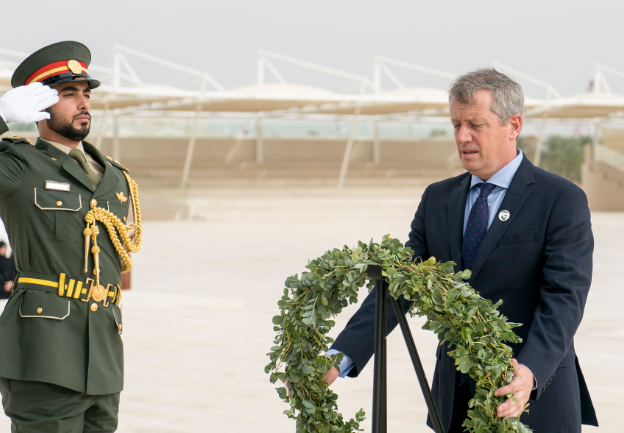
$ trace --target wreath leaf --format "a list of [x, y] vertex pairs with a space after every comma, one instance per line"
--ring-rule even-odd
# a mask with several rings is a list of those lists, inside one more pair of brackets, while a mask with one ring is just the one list
[[347, 422], [338, 411], [337, 396], [322, 379], [331, 368], [340, 364], [344, 354], [324, 355], [334, 340], [327, 335], [336, 323], [329, 319], [339, 314], [343, 308], [358, 301], [358, 289], [366, 285], [371, 291], [375, 281], [366, 282], [366, 270], [369, 264], [382, 265], [382, 276], [388, 281], [390, 295], [396, 299], [402, 296], [411, 302], [408, 313], [428, 318], [422, 328], [436, 332], [441, 343], [448, 342], [449, 354], [454, 360], [458, 370], [471, 376], [477, 383], [475, 396], [469, 403], [468, 417], [463, 425], [469, 433], [527, 433], [531, 431], [516, 418], [503, 419], [496, 416], [496, 408], [506, 397], [494, 397], [494, 391], [507, 384], [512, 375], [512, 350], [505, 342], [522, 342], [512, 329], [521, 325], [509, 322], [497, 309], [502, 303], [484, 299], [466, 282], [471, 276], [470, 269], [454, 273], [455, 262], [439, 263], [434, 257], [413, 261], [413, 251], [386, 234], [380, 244], [359, 242], [357, 248], [330, 249], [321, 257], [308, 261], [307, 270], [300, 277], [296, 274], [286, 279], [284, 294], [278, 302], [280, 313], [271, 319], [277, 334], [269, 356], [271, 361], [265, 368], [273, 384], [279, 380], [288, 384], [289, 390], [283, 387], [276, 388], [280, 398], [291, 406], [283, 413], [297, 421], [297, 431], [304, 433], [347, 433], [358, 431], [365, 416], [363, 409]]

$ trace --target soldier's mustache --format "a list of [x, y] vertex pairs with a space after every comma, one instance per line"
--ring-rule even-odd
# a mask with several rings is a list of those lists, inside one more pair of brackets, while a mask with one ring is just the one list
[[82, 111], [82, 112], [74, 116], [72, 120], [75, 120], [79, 117], [85, 115], [89, 117], [90, 120], [91, 118], [90, 113], [87, 111]]

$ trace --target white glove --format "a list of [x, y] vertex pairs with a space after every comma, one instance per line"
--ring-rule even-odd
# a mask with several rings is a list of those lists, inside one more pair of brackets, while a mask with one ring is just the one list
[[50, 114], [41, 111], [53, 105], [59, 101], [58, 91], [42, 84], [39, 81], [25, 86], [16, 87], [3, 95], [0, 99], [0, 115], [6, 123], [16, 122], [14, 123], [26, 124], [46, 119], [50, 119]]

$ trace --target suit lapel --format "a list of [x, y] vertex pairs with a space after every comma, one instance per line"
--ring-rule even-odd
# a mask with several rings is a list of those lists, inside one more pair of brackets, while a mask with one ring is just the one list
[[[534, 182], [534, 167], [531, 163], [525, 156], [511, 183], [492, 223], [485, 236], [477, 254], [471, 270], [472, 274], [471, 278], [469, 282], [472, 283], [495, 248], [502, 237], [513, 222], [528, 198], [532, 191], [528, 186]], [[498, 217], [498, 213], [503, 210], [507, 210], [510, 214], [509, 220], [501, 221]]]
[[471, 177], [468, 173], [464, 178], [455, 188], [451, 194], [449, 201], [448, 212], [448, 219], [449, 239], [452, 259], [456, 264], [455, 271], [461, 271], [462, 263], [461, 252], [463, 235], [462, 231], [467, 197], [470, 187], [470, 181]]
[[94, 193], [94, 197], [99, 197], [106, 194], [118, 184], [118, 179], [113, 170], [108, 167], [110, 167], [105, 158], [97, 148], [89, 143], [83, 141], [83, 146], [86, 152], [102, 165], [104, 169], [104, 174]]
[[38, 138], [35, 144], [35, 148], [52, 158], [54, 158], [60, 162], [64, 170], [91, 191], [93, 191], [92, 185], [83, 169], [79, 166], [77, 162], [64, 152], [58, 149], [41, 138]]

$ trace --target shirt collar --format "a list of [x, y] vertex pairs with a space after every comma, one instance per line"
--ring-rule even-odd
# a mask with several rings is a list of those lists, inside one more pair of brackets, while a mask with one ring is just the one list
[[[58, 149], [63, 152], [67, 154], [72, 150], [72, 148], [68, 146], [49, 140], [43, 140], [45, 141]], [[76, 148], [76, 149], [80, 150], [84, 155], [85, 153], [84, 148], [81, 141], [79, 144]]]
[[[493, 184], [502, 188], [507, 189], [516, 173], [523, 159], [523, 152], [519, 149], [517, 149], [517, 156], [511, 161], [503, 167], [487, 180], [487, 183]], [[484, 183], [484, 181], [475, 175], [471, 175], [471, 188], [480, 183]]]

